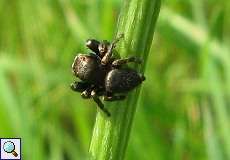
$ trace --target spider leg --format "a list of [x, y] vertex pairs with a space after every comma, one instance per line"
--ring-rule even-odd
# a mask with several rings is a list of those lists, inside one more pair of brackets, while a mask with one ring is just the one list
[[97, 104], [100, 109], [109, 117], [111, 116], [110, 112], [106, 109], [104, 105], [99, 98], [96, 92], [96, 90], [92, 90], [91, 95], [91, 96], [93, 99]]
[[132, 62], [139, 64], [143, 63], [142, 62], [142, 60], [140, 58], [136, 57], [128, 57], [130, 58], [118, 59], [114, 61], [113, 60], [112, 66], [114, 67], [118, 67], [125, 64]]
[[110, 45], [107, 52], [105, 54], [101, 61], [102, 64], [105, 65], [109, 63], [107, 62], [109, 62], [112, 55], [112, 52], [116, 45], [116, 42], [117, 44], [120, 40], [120, 39], [124, 37], [124, 34], [120, 34]]
[[106, 101], [117, 101], [125, 99], [126, 96], [124, 95], [114, 95], [111, 93], [107, 92], [107, 94], [103, 96], [103, 100]]
[[112, 42], [112, 45], [116, 46], [114, 45], [120, 41], [120, 39], [124, 38], [124, 34], [122, 33], [123, 34], [119, 34], [117, 38], [113, 40], [115, 41]]
[[89, 84], [85, 82], [78, 82], [74, 81], [76, 82], [71, 83], [70, 87], [73, 91], [77, 92], [81, 92], [81, 94], [82, 98], [87, 99], [85, 98], [90, 98], [90, 94], [92, 90], [92, 88], [91, 84]]
[[126, 96], [122, 95], [118, 95], [114, 96], [110, 96], [112, 97], [104, 96], [103, 99], [105, 101], [115, 101], [124, 100]]
[[90, 93], [91, 93], [91, 89], [89, 88], [87, 89], [81, 93], [81, 97], [85, 99], [87, 99], [91, 98]]
[[91, 84], [89, 84], [85, 82], [76, 82], [76, 81], [72, 83], [71, 82], [70, 87], [71, 89], [76, 92], [82, 92], [91, 86], [89, 85]]

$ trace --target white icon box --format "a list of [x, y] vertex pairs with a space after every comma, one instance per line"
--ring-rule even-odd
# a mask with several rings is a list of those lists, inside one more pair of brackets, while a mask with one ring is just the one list
[[21, 139], [19, 138], [0, 138], [1, 152], [0, 156], [0, 160], [21, 160]]

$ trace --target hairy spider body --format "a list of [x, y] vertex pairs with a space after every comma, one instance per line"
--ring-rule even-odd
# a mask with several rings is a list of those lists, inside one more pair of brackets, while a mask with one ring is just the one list
[[134, 70], [130, 69], [113, 69], [106, 75], [105, 82], [105, 88], [106, 92], [117, 93], [123, 93], [128, 92], [133, 89], [137, 86], [144, 80], [144, 76], [143, 76], [139, 74]]
[[103, 85], [104, 78], [106, 75], [106, 69], [105, 67], [101, 65], [101, 58], [94, 54], [87, 55], [81, 54], [80, 53], [77, 57], [76, 55], [74, 62], [72, 66], [72, 70], [75, 76], [82, 80], [83, 81], [93, 84], [98, 85], [98, 84]]
[[115, 47], [115, 45], [121, 37], [114, 41], [110, 44], [108, 41], [104, 41], [100, 42], [96, 40], [92, 39], [87, 40], [86, 45], [91, 50], [95, 53], [88, 54], [79, 54], [76, 56], [72, 65], [72, 71], [76, 77], [83, 81], [79, 82], [75, 82], [71, 84], [71, 89], [77, 92], [81, 92], [81, 96], [84, 98], [92, 98], [105, 113], [110, 117], [110, 114], [98, 97], [103, 96], [103, 100], [110, 101], [123, 100], [125, 97], [124, 93], [129, 92], [140, 84], [145, 80], [144, 76], [136, 71], [124, 65], [130, 62], [141, 63], [141, 61], [139, 58], [133, 57], [121, 59], [116, 59], [112, 58], [112, 52]]

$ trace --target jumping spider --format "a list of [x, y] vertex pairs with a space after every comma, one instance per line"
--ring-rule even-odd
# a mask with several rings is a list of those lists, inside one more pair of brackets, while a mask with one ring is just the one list
[[88, 39], [86, 42], [86, 46], [95, 53], [85, 54], [79, 54], [76, 56], [72, 65], [72, 70], [73, 74], [81, 80], [83, 81], [78, 82], [74, 81], [71, 85], [71, 89], [77, 92], [81, 92], [81, 96], [84, 98], [92, 98], [97, 104], [99, 108], [103, 111], [110, 117], [110, 112], [105, 108], [99, 97], [102, 96], [104, 101], [114, 101], [126, 99], [124, 93], [125, 93], [133, 89], [140, 84], [146, 79], [142, 74], [138, 73], [134, 70], [124, 65], [130, 62], [134, 62], [140, 64], [141, 60], [137, 57], [133, 57], [121, 59], [116, 59], [112, 57], [113, 53], [113, 48], [114, 50], [116, 43], [123, 37], [123, 33], [111, 43], [104, 41], [100, 42], [94, 39]]

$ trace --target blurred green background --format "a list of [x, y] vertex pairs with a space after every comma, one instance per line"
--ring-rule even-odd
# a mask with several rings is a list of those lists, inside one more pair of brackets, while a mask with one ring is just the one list
[[[111, 40], [116, 30], [116, 24], [122, 0], [33, 0], [0, 0], [0, 137], [22, 137], [23, 159], [28, 160], [78, 160], [86, 159], [91, 137], [95, 116], [96, 108], [94, 102], [81, 99], [80, 95], [73, 92], [69, 89], [69, 85], [74, 79], [71, 70], [71, 63], [78, 52], [89, 52], [84, 45], [86, 38], [106, 39]], [[230, 159], [230, 51], [230, 0], [163, 0], [154, 39], [145, 74], [147, 79], [142, 86], [141, 94], [126, 156], [127, 160], [139, 159], [144, 160], [225, 160]]]

